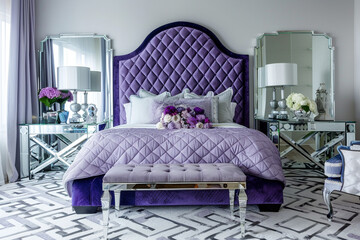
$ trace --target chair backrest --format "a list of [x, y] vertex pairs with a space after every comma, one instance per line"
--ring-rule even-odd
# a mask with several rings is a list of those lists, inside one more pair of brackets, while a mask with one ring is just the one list
[[356, 145], [360, 145], [360, 140], [354, 140], [350, 142], [350, 146]]

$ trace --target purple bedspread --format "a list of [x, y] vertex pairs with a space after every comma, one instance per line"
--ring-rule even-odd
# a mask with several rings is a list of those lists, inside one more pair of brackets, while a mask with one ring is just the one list
[[284, 182], [284, 178], [278, 149], [275, 146], [264, 134], [256, 130], [247, 128], [229, 128], [195, 129], [164, 130], [132, 128], [112, 128], [96, 133], [85, 143], [73, 162], [64, 175], [63, 182], [68, 193], [71, 197], [71, 192], [72, 182], [77, 179], [82, 179], [105, 174], [111, 167], [117, 164], [123, 164], [130, 163], [134, 164], [167, 163], [233, 163], [237, 165], [242, 169], [244, 173], [270, 180], [276, 180]]

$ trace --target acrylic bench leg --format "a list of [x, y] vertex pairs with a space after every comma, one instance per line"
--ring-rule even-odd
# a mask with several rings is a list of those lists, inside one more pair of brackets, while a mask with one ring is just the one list
[[234, 220], [234, 205], [235, 191], [234, 189], [230, 189], [229, 192], [229, 200], [231, 219]]
[[246, 213], [247, 199], [247, 195], [246, 195], [244, 187], [240, 186], [238, 198], [239, 202], [239, 219], [241, 231], [241, 237], [244, 237], [245, 235], [245, 223]]
[[109, 216], [111, 200], [111, 196], [109, 190], [104, 190], [104, 191], [103, 195], [101, 199], [102, 209], [103, 220], [104, 232], [104, 239], [107, 239], [108, 229], [109, 220]]
[[121, 190], [119, 189], [115, 189], [117, 190], [114, 190], [115, 201], [116, 217], [119, 217], [120, 205], [121, 194]]

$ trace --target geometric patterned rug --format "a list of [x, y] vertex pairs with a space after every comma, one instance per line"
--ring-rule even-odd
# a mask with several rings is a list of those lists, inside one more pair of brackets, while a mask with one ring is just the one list
[[[72, 211], [71, 202], [62, 185], [62, 171], [49, 172], [37, 174], [33, 180], [24, 179], [19, 182], [0, 186], [0, 239], [22, 239], [26, 240], [49, 239], [100, 239], [103, 233], [101, 224], [102, 218], [101, 213], [91, 214], [76, 214]], [[279, 212], [265, 213], [260, 212], [256, 206], [248, 206], [246, 220], [246, 236], [242, 239], [264, 239], [268, 240], [277, 239], [360, 239], [360, 197], [341, 193], [332, 193], [332, 199], [335, 215], [333, 222], [328, 222], [326, 218], [327, 211], [322, 199], [323, 178], [289, 177], [284, 192], [285, 202]], [[206, 239], [239, 239], [239, 229], [236, 223], [230, 220], [229, 208], [225, 206], [183, 206], [151, 207], [127, 207], [122, 208], [120, 217], [116, 218], [113, 209], [111, 213], [109, 232], [109, 239], [128, 239], [132, 240], [151, 239], [157, 240], [174, 239], [187, 239], [191, 240]]]

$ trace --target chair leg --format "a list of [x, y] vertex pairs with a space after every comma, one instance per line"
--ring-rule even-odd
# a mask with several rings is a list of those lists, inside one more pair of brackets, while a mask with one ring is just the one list
[[104, 232], [104, 239], [107, 239], [108, 230], [109, 216], [111, 200], [111, 196], [109, 190], [104, 190], [104, 191], [103, 195], [101, 199], [102, 209], [103, 220]]
[[333, 217], [333, 210], [330, 197], [331, 193], [332, 192], [325, 188], [324, 187], [323, 194], [324, 201], [327, 207], [329, 212], [328, 211], [327, 217], [329, 221], [332, 221]]

